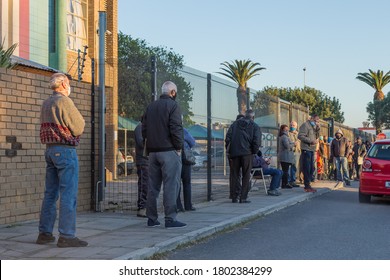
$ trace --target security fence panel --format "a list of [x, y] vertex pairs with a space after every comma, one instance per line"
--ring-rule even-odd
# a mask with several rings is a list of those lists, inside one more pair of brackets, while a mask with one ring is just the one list
[[254, 96], [253, 102], [252, 100], [251, 104], [253, 109], [255, 113], [255, 122], [262, 128], [278, 128], [278, 98], [268, 95], [259, 93]]
[[280, 119], [279, 124], [281, 125], [286, 124], [284, 125], [289, 125], [290, 121], [290, 104], [291, 103], [280, 100]]

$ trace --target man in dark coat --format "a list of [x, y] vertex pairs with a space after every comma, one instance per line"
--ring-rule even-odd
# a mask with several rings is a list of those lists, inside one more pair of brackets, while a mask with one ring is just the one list
[[[251, 110], [247, 110], [245, 117], [237, 120], [231, 125], [227, 133], [225, 141], [225, 146], [232, 162], [232, 169], [231, 167], [233, 185], [232, 196], [232, 202], [249, 203], [248, 196], [250, 180], [250, 172], [252, 168], [252, 163], [253, 155], [257, 153], [260, 147], [261, 141], [261, 131], [259, 126], [254, 121], [254, 112]], [[240, 170], [242, 175], [242, 184], [240, 189]]]
[[163, 202], [165, 216], [165, 228], [180, 228], [187, 225], [176, 220], [177, 212], [176, 200], [179, 192], [180, 184], [181, 167], [182, 167], [181, 155], [183, 144], [183, 138], [182, 115], [179, 106], [175, 100], [177, 93], [177, 87], [172, 81], [166, 81], [162, 87], [162, 94], [159, 99], [151, 103], [146, 110], [142, 124], [142, 134], [146, 142], [146, 148], [149, 155], [149, 179], [147, 199], [147, 209], [146, 214], [148, 218], [147, 226], [152, 227], [161, 226], [158, 220], [157, 201], [163, 183], [164, 187]]
[[[137, 215], [139, 217], [146, 217], [146, 207], [148, 187], [149, 175], [149, 164], [148, 157], [144, 153], [144, 140], [142, 136], [142, 123], [139, 123], [135, 129], [134, 134], [136, 153], [136, 164], [138, 179], [138, 197], [137, 204], [138, 208]], [[142, 122], [142, 117], [141, 120]]]

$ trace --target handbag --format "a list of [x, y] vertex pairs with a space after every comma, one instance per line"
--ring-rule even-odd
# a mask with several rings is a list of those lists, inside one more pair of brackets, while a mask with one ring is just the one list
[[190, 165], [195, 165], [196, 161], [195, 157], [191, 148], [184, 148], [183, 151], [183, 164]]
[[359, 156], [358, 155], [357, 163], [358, 165], [362, 165], [363, 163], [363, 157]]

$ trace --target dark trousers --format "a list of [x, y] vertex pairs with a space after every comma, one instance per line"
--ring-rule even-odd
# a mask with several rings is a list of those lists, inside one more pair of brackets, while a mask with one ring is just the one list
[[177, 207], [179, 210], [184, 208], [181, 202], [181, 189], [183, 189], [184, 207], [185, 210], [190, 210], [192, 207], [191, 188], [192, 190], [191, 181], [191, 174], [192, 166], [190, 165], [183, 164], [182, 167], [181, 177], [182, 183], [182, 188], [180, 188], [177, 200]]
[[[232, 175], [233, 186], [232, 195], [233, 195], [232, 199], [240, 198], [242, 200], [248, 199], [247, 198], [249, 190], [250, 178], [250, 174], [252, 166], [253, 155], [247, 155], [243, 156], [240, 156], [232, 158]], [[242, 174], [242, 178], [240, 175], [240, 170]], [[240, 181], [241, 178], [241, 183]]]
[[280, 162], [282, 169], [283, 173], [282, 178], [282, 187], [284, 187], [288, 184], [289, 168], [291, 164], [292, 163], [284, 162]]
[[137, 169], [138, 181], [138, 198], [137, 203], [138, 209], [142, 209], [147, 207], [146, 206], [148, 187], [149, 173], [148, 171], [149, 169], [147, 165], [136, 165]]
[[312, 151], [303, 150], [301, 156], [302, 154], [302, 171], [304, 175], [304, 187], [306, 188], [310, 188], [311, 186], [311, 181], [314, 171], [314, 152]]
[[[239, 182], [239, 186], [237, 187], [235, 187], [235, 183], [236, 183], [233, 176], [233, 161], [230, 157], [229, 159], [229, 166], [230, 170], [229, 175], [229, 199], [237, 198], [237, 196], [235, 193], [235, 189], [241, 190], [241, 182]], [[240, 176], [241, 178], [241, 173]]]

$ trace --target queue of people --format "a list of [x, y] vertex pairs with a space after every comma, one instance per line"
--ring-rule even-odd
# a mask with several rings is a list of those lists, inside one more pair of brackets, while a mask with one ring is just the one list
[[[359, 179], [363, 160], [368, 148], [359, 136], [353, 146], [340, 129], [335, 133], [335, 137], [328, 145], [320, 135], [319, 116], [313, 115], [298, 128], [296, 121], [280, 125], [278, 159], [282, 169], [270, 167], [270, 161], [263, 158], [260, 150], [262, 133], [260, 128], [254, 121], [254, 111], [250, 109], [243, 115], [239, 115], [229, 128], [225, 141], [225, 146], [229, 160], [230, 170], [230, 198], [233, 203], [250, 203], [248, 195], [251, 185], [251, 172], [253, 167], [261, 167], [264, 175], [272, 176], [268, 196], [281, 196], [280, 188], [287, 189], [299, 186], [297, 181], [303, 179], [305, 192], [315, 192], [311, 185], [317, 178], [321, 180], [334, 171], [328, 171], [334, 166], [337, 180], [344, 181], [348, 186], [352, 177]], [[195, 144], [195, 140], [187, 130], [183, 128], [181, 111], [176, 99], [178, 92], [177, 86], [171, 80], [162, 84], [162, 93], [159, 99], [148, 105], [139, 125], [135, 128], [136, 160], [138, 184], [137, 216], [147, 218], [147, 227], [156, 227], [162, 225], [158, 219], [157, 201], [162, 187], [164, 188], [163, 200], [165, 228], [185, 228], [186, 224], [177, 220], [178, 211], [196, 211], [192, 203], [191, 192], [191, 167], [193, 163], [183, 151], [191, 150]], [[56, 72], [50, 79], [50, 84], [53, 94], [42, 103], [40, 135], [41, 143], [48, 145], [45, 153], [46, 167], [46, 183], [39, 224], [39, 233], [36, 244], [47, 244], [55, 241], [53, 230], [56, 219], [57, 200], [60, 199], [58, 231], [60, 235], [56, 245], [61, 248], [72, 247], [85, 247], [89, 243], [76, 237], [76, 213], [78, 189], [78, 159], [76, 150], [85, 126], [84, 119], [70, 98], [71, 89], [68, 76]], [[181, 181], [183, 186], [184, 208], [181, 199]]]

